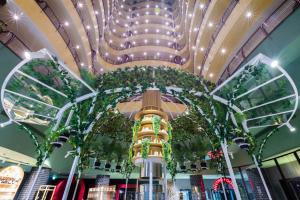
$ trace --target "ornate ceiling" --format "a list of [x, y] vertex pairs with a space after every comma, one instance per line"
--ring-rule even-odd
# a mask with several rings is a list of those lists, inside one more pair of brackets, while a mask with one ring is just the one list
[[[96, 0], [35, 0], [26, 1], [22, 0], [9, 0], [6, 5], [0, 8], [0, 20], [6, 24], [5, 29], [13, 33], [23, 44], [15, 44], [13, 49], [22, 57], [25, 50], [35, 51], [46, 47], [61, 57], [72, 70], [78, 73], [80, 68], [85, 68], [94, 73], [101, 73], [125, 66], [144, 65], [165, 65], [182, 69], [201, 75], [213, 81], [217, 81], [228, 63], [236, 54], [238, 50], [249, 37], [274, 10], [281, 4], [284, 0], [267, 0], [263, 1], [257, 0], [224, 0], [220, 1], [214, 0], [171, 0], [165, 1], [112, 0], [108, 1]], [[2, 42], [4, 36], [0, 35]]]

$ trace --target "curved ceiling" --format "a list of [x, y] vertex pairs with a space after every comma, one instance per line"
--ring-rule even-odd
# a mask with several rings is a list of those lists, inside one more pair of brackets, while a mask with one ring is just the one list
[[55, 52], [76, 72], [83, 67], [96, 74], [122, 67], [138, 65], [166, 65], [186, 70], [203, 76], [213, 81], [217, 81], [225, 65], [233, 56], [241, 45], [241, 41], [246, 40], [250, 33], [257, 28], [264, 19], [278, 7], [283, 0], [267, 0], [262, 2], [258, 0], [226, 0], [222, 1], [210, 0], [174, 0], [162, 1], [152, 0], [148, 1], [126, 0], [112, 0], [108, 1], [96, 0], [89, 1], [85, 0], [31, 0], [27, 1], [16, 0], [8, 1], [6, 5], [0, 8], [0, 19], [8, 24], [7, 28], [21, 38], [31, 50], [35, 51], [43, 47]]

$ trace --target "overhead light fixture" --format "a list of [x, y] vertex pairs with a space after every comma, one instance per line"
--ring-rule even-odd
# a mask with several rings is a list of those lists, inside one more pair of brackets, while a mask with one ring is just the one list
[[83, 3], [79, 2], [77, 3], [79, 4], [77, 4], [79, 8], [82, 8], [83, 7]]
[[251, 18], [253, 14], [252, 13], [251, 11], [247, 11], [245, 16], [248, 18]]
[[208, 27], [213, 27], [213, 22], [209, 22], [208, 25]]
[[109, 43], [112, 43], [114, 41], [110, 40], [109, 39]]
[[205, 6], [202, 2], [199, 7], [201, 8], [199, 9], [203, 9]]
[[158, 8], [160, 6], [156, 5], [155, 4], [155, 8]]
[[81, 47], [78, 45], [76, 45], [76, 49], [79, 49]]
[[224, 48], [222, 48], [221, 51], [222, 54], [225, 54], [226, 53], [226, 49]]
[[79, 64], [82, 66], [84, 66], [84, 63]]
[[170, 31], [167, 31], [167, 35], [170, 35]]
[[148, 31], [148, 29], [145, 29], [146, 34]]
[[116, 20], [116, 23], [119, 23], [119, 20]]
[[156, 43], [159, 44], [160, 42], [160, 40], [156, 40]]
[[13, 17], [14, 20], [16, 21], [20, 19], [20, 16], [18, 14], [14, 14]]
[[102, 68], [100, 68], [101, 73], [103, 71], [105, 70]]
[[134, 34], [137, 34], [139, 32], [136, 30], [134, 30]]
[[158, 29], [156, 29], [156, 33], [159, 33], [161, 31]]
[[149, 20], [147, 19], [146, 18], [145, 23], [149, 23]]
[[287, 123], [286, 124], [286, 125], [289, 129], [291, 132], [295, 132], [296, 130], [295, 126], [294, 128], [289, 122]]
[[165, 14], [165, 17], [168, 17], [168, 14]]
[[211, 78], [214, 76], [213, 73], [210, 73], [209, 76]]
[[147, 52], [144, 52], [143, 55], [146, 56], [147, 54]]
[[114, 32], [116, 32], [116, 29], [111, 30]]
[[87, 25], [86, 27], [89, 31], [91, 27], [90, 26], [90, 25]]
[[198, 31], [198, 28], [196, 26], [194, 29], [194, 32]]
[[121, 8], [124, 8], [124, 5], [121, 5]]
[[69, 22], [67, 21], [66, 21], [63, 23], [65, 24], [63, 25], [68, 27], [69, 26]]
[[110, 54], [107, 52], [106, 51], [105, 56], [108, 56]]
[[129, 56], [133, 58], [134, 56], [134, 54], [132, 54]]
[[192, 46], [192, 49], [195, 50], [196, 48], [196, 46]]
[[271, 67], [274, 68], [279, 66], [279, 61], [277, 60], [273, 60], [271, 63]]
[[173, 58], [173, 55], [169, 55], [170, 58]]
[[144, 14], [149, 15], [149, 12], [148, 11]]
[[96, 9], [95, 14], [96, 15], [100, 14], [99, 13]]
[[167, 22], [164, 24], [168, 26], [169, 24], [169, 22]]
[[204, 47], [200, 47], [200, 51], [203, 52], [205, 50]]
[[160, 56], [160, 54], [161, 53], [157, 52], [157, 56]]
[[138, 20], [137, 22], [136, 20], [135, 24], [139, 24]]
[[131, 16], [126, 16], [127, 19], [131, 18], [129, 17]]
[[134, 46], [136, 43], [134, 40], [133, 42], [132, 42]]
[[196, 67], [200, 70], [201, 68], [201, 66]]
[[185, 62], [186, 60], [186, 58], [183, 58], [182, 61]]
[[194, 15], [191, 13], [188, 15], [189, 17], [190, 18]]
[[145, 38], [144, 43], [147, 44], [148, 42], [147, 38], [146, 40]]
[[148, 4], [145, 6], [148, 8], [151, 6]]

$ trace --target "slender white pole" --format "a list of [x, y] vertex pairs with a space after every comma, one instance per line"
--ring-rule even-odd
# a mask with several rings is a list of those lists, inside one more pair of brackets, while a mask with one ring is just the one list
[[126, 184], [125, 191], [124, 200], [126, 200], [127, 196], [127, 192], [128, 182], [128, 177], [126, 177]]
[[225, 139], [225, 145], [224, 142], [221, 142], [221, 145], [222, 149], [225, 159], [229, 173], [234, 187], [234, 190], [237, 200], [241, 200], [241, 197], [238, 187], [235, 177], [231, 163], [228, 153], [227, 147], [227, 143]]
[[164, 163], [164, 191], [165, 195], [164, 193], [165, 199], [166, 200], [168, 199], [167, 184], [167, 172], [166, 163]]
[[270, 200], [272, 200], [272, 197], [270, 193], [264, 178], [260, 168], [259, 166], [255, 155], [252, 155], [253, 157], [254, 162], [258, 171], [263, 184], [266, 192], [269, 199]]
[[[71, 185], [73, 178], [74, 175], [79, 161], [79, 157], [81, 156], [77, 155], [74, 159], [73, 162], [72, 167], [70, 171], [66, 186], [64, 192], [62, 199], [63, 200], [67, 200], [68, 195]], [[80, 148], [77, 149], [78, 153], [80, 153]]]
[[41, 164], [38, 169], [33, 181], [28, 192], [27, 196], [25, 200], [29, 200], [32, 192], [37, 180], [42, 169], [42, 167], [44, 163], [47, 158], [48, 152], [46, 152], [46, 153]]
[[78, 177], [76, 183], [76, 184], [73, 195], [72, 200], [75, 200], [76, 195], [78, 186], [79, 184], [80, 179], [81, 175], [81, 173], [79, 170]]
[[226, 192], [223, 181], [223, 176], [221, 177], [222, 179], [221, 183], [223, 192], [225, 199], [226, 200], [227, 200], [227, 196]]
[[153, 168], [152, 161], [149, 161], [150, 167], [149, 182], [149, 200], [153, 200]]

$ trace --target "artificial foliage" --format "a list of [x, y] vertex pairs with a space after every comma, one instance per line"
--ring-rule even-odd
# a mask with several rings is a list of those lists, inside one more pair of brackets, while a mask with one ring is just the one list
[[159, 133], [160, 129], [161, 117], [157, 115], [153, 115], [152, 120], [152, 125], [155, 136], [157, 137]]
[[[112, 161], [123, 162], [123, 167], [122, 172], [128, 177], [133, 169], [132, 156], [132, 140], [136, 139], [135, 136], [140, 126], [139, 122], [133, 122], [114, 110], [117, 104], [134, 96], [140, 95], [149, 88], [159, 88], [163, 94], [171, 95], [187, 105], [190, 111], [190, 114], [182, 116], [170, 122], [168, 126], [169, 143], [163, 144], [163, 150], [164, 156], [167, 161], [168, 170], [172, 170], [172, 174], [176, 174], [176, 163], [179, 162], [201, 160], [208, 150], [216, 150], [220, 147], [220, 143], [225, 140], [231, 140], [236, 134], [236, 129], [241, 129], [240, 123], [236, 128], [227, 116], [233, 111], [230, 106], [234, 103], [234, 97], [244, 91], [237, 83], [236, 92], [231, 97], [230, 105], [225, 105], [215, 100], [210, 94], [215, 85], [193, 74], [179, 70], [161, 66], [157, 67], [139, 66], [121, 69], [105, 73], [94, 79], [88, 74], [88, 78], [92, 79], [90, 84], [97, 87], [94, 97], [80, 102], [75, 102], [80, 92], [80, 88], [77, 82], [72, 79], [59, 65], [56, 59], [45, 63], [32, 63], [27, 73], [36, 73], [39, 71], [34, 70], [34, 65], [46, 65], [53, 69], [48, 74], [50, 82], [54, 81], [51, 75], [52, 71], [56, 71], [55, 76], [59, 77], [63, 92], [67, 95], [69, 101], [72, 105], [71, 109], [75, 112], [70, 123], [67, 127], [60, 123], [58, 129], [53, 127], [43, 145], [42, 152], [39, 157], [43, 158], [49, 156], [54, 149], [50, 144], [58, 138], [66, 129], [70, 130], [74, 130], [69, 139], [74, 151], [74, 156], [80, 156], [82, 165], [81, 170], [88, 167], [87, 160], [93, 157], [101, 158]], [[144, 140], [142, 143], [142, 157], [146, 158], [150, 141]], [[153, 129], [159, 131], [159, 127], [156, 126], [160, 120], [154, 118], [153, 125]], [[258, 71], [250, 67], [249, 72], [247, 76], [255, 75]], [[247, 136], [251, 138], [251, 133], [242, 132]], [[245, 78], [241, 77], [238, 83], [242, 82]], [[43, 159], [39, 159], [39, 164], [42, 164]]]
[[150, 145], [151, 141], [149, 138], [143, 138], [141, 142], [141, 156], [143, 159], [147, 159], [149, 154], [150, 149]]

